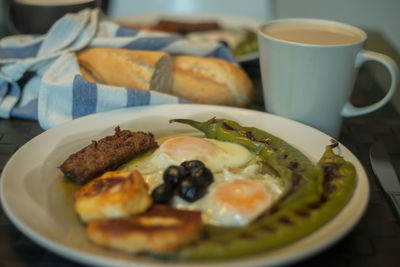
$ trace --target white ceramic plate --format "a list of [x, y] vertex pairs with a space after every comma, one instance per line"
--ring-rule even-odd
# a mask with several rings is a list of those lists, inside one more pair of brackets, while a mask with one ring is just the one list
[[[258, 127], [282, 138], [302, 151], [312, 160], [317, 161], [321, 156], [326, 145], [330, 143], [330, 137], [314, 129], [294, 121], [257, 111], [217, 106], [185, 104], [179, 105], [166, 105], [131, 108], [96, 114], [74, 120], [44, 132], [27, 143], [14, 154], [4, 168], [1, 180], [1, 199], [5, 210], [10, 219], [23, 233], [42, 246], [62, 256], [81, 263], [99, 266], [198, 266], [202, 263], [174, 262], [170, 263], [106, 249], [91, 243], [86, 238], [85, 229], [72, 209], [72, 194], [67, 194], [61, 183], [61, 173], [57, 168], [66, 158], [70, 154], [89, 144], [91, 140], [97, 139], [114, 133], [114, 126], [120, 125], [122, 129], [149, 131], [153, 132], [156, 138], [166, 134], [185, 131], [194, 131], [191, 127], [177, 123], [169, 124], [171, 118], [190, 118], [198, 120], [205, 120], [215, 117], [232, 119], [244, 125]], [[365, 209], [369, 194], [369, 188], [366, 173], [357, 158], [344, 146], [340, 145], [340, 154], [355, 165], [358, 176], [357, 186], [351, 200], [337, 216], [319, 230], [296, 242], [272, 251], [248, 257], [220, 262], [209, 262], [207, 266], [268, 266], [291, 263], [312, 255], [329, 246], [347, 234], [358, 221]]]
[[[123, 23], [129, 23], [141, 25], [152, 25], [156, 23], [161, 19], [169, 19], [184, 22], [193, 23], [210, 22], [215, 22], [219, 24], [221, 28], [242, 28], [251, 30], [257, 33], [257, 28], [261, 22], [250, 18], [244, 17], [233, 16], [224, 14], [196, 14], [184, 15], [178, 14], [174, 15], [170, 14], [144, 14], [142, 15], [137, 15], [115, 19], [116, 22]], [[236, 59], [239, 63], [243, 63], [254, 60], [259, 59], [259, 55], [258, 51], [249, 53], [236, 57]]]

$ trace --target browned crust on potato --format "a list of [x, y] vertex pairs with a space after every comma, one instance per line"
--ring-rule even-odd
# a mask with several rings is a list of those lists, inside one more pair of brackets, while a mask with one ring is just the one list
[[144, 212], [150, 207], [153, 201], [148, 192], [148, 185], [144, 181], [142, 175], [136, 170], [131, 171], [117, 171], [107, 172], [78, 189], [75, 193], [75, 211], [80, 215], [81, 219], [85, 222], [95, 219], [106, 218], [114, 218], [125, 217]]
[[140, 252], [147, 251], [159, 253], [163, 253], [175, 251], [181, 247], [197, 240], [200, 236], [201, 227], [202, 223], [201, 218], [201, 212], [195, 211], [181, 210], [165, 205], [154, 205], [145, 213], [126, 218], [93, 220], [88, 225], [88, 236], [94, 242], [101, 245], [131, 252]]

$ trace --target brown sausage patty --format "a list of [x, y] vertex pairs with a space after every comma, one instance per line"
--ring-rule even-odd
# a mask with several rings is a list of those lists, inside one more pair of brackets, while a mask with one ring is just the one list
[[119, 126], [115, 128], [115, 135], [105, 137], [97, 141], [93, 141], [90, 145], [71, 155], [58, 167], [65, 175], [70, 180], [81, 184], [85, 184], [100, 175], [106, 171], [113, 170], [133, 157], [147, 150], [158, 147], [158, 145], [152, 133], [134, 132], [127, 130], [120, 130]]

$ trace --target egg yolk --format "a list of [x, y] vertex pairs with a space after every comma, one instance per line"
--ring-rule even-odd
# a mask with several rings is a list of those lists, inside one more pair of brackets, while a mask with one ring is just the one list
[[242, 179], [237, 179], [220, 185], [215, 189], [214, 198], [218, 205], [222, 206], [225, 212], [232, 213], [239, 215], [244, 218], [252, 219], [260, 214], [264, 209], [270, 201], [270, 195], [267, 191], [265, 187], [260, 183], [252, 180]]
[[170, 139], [163, 143], [160, 149], [162, 152], [166, 153], [172, 157], [176, 159], [189, 160], [193, 159], [197, 159], [214, 154], [216, 150], [216, 146], [210, 142], [202, 138], [192, 137], [175, 137], [177, 138]]

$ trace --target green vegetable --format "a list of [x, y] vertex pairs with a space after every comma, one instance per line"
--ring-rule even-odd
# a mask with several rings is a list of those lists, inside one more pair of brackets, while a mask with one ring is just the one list
[[175, 119], [170, 121], [188, 124], [205, 133], [207, 137], [241, 144], [260, 156], [267, 164], [274, 168], [283, 180], [285, 185], [284, 195], [273, 208], [256, 220], [245, 227], [235, 227], [227, 228], [208, 226], [204, 227], [204, 239], [193, 245], [184, 248], [172, 256], [177, 259], [196, 260], [232, 258], [264, 251], [276, 248], [295, 241], [313, 232], [335, 216], [349, 200], [353, 192], [356, 181], [356, 173], [353, 165], [334, 153], [332, 149], [337, 143], [327, 146], [324, 155], [315, 166], [304, 154], [281, 139], [257, 128], [251, 127], [244, 127], [233, 121], [214, 118], [204, 122], [199, 122], [186, 119]]
[[250, 53], [259, 51], [258, 50], [258, 44], [257, 35], [253, 32], [249, 31], [244, 41], [241, 42], [237, 47], [233, 49], [233, 52], [235, 56], [241, 56]]

